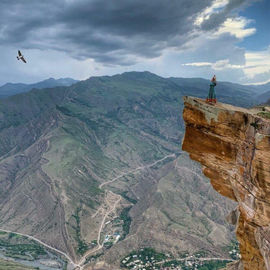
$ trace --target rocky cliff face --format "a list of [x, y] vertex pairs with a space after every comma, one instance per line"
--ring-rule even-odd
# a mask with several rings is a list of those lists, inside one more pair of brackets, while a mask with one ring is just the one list
[[270, 270], [270, 120], [263, 118], [258, 115], [256, 110], [249, 110], [224, 104], [210, 105], [200, 99], [191, 97], [184, 97], [185, 106], [183, 115], [186, 126], [186, 130], [183, 145], [183, 150], [189, 152], [191, 159], [198, 161], [203, 165], [203, 171], [206, 176], [210, 178], [212, 186], [221, 194], [229, 198], [238, 202], [238, 214], [230, 216], [232, 221], [236, 217], [236, 232], [238, 240], [240, 244], [241, 258], [244, 270], [251, 269]]

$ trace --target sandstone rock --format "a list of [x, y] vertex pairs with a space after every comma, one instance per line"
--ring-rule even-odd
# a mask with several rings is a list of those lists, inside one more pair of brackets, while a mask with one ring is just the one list
[[203, 165], [203, 171], [206, 176], [210, 178], [212, 186], [221, 194], [229, 198], [238, 202], [239, 215], [236, 232], [240, 247], [242, 264], [245, 270], [251, 269], [270, 270], [270, 120], [259, 117], [253, 110], [249, 110], [224, 104], [211, 105], [200, 99], [191, 97], [184, 97], [185, 106], [183, 115], [186, 126], [186, 132], [182, 147], [186, 151], [190, 153], [190, 157]]

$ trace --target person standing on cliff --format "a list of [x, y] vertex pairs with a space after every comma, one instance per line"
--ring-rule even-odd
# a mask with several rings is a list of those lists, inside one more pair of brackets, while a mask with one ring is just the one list
[[214, 87], [215, 87], [217, 83], [216, 78], [215, 74], [211, 80], [210, 87], [207, 99], [206, 98], [206, 102], [211, 103], [216, 103], [217, 99], [216, 101], [216, 95]]

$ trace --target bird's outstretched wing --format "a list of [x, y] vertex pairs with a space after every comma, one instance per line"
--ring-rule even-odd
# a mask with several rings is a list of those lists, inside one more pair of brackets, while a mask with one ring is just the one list
[[27, 63], [23, 56], [22, 55], [21, 60], [25, 63]]
[[21, 56], [23, 55], [21, 53], [19, 49], [18, 51], [18, 55]]

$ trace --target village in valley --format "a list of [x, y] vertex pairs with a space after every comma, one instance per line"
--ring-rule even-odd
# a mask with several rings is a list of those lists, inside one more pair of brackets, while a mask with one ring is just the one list
[[239, 250], [236, 246], [231, 246], [231, 249], [228, 253], [228, 258], [211, 258], [211, 256], [207, 256], [203, 251], [194, 253], [195, 254], [191, 255], [187, 252], [181, 254], [180, 258], [176, 258], [172, 255], [168, 253], [164, 254], [156, 251], [152, 248], [146, 248], [131, 252], [130, 254], [124, 257], [121, 261], [121, 268], [125, 269], [148, 270], [164, 270], [162, 269], [171, 270], [198, 270], [219, 269], [226, 266], [227, 263], [231, 262], [240, 258]]

